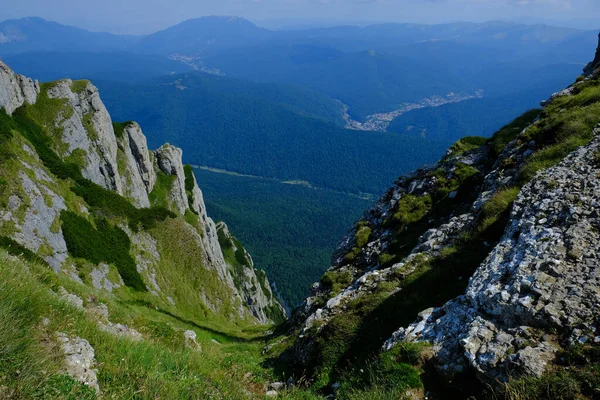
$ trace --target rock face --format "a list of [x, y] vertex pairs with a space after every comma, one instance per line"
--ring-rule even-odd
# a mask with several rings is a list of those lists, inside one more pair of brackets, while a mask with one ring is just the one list
[[452, 374], [471, 367], [491, 378], [507, 380], [506, 371], [540, 376], [558, 347], [542, 333], [550, 331], [574, 344], [600, 342], [595, 317], [600, 311], [600, 267], [597, 262], [600, 239], [597, 229], [600, 224], [600, 182], [597, 178], [600, 172], [596, 159], [600, 146], [600, 128], [595, 133], [596, 139], [589, 145], [574, 152], [559, 165], [544, 172], [524, 187], [516, 200], [505, 235], [471, 279], [466, 294], [437, 309], [430, 309], [420, 315], [420, 320], [405, 329], [401, 328], [387, 344], [388, 348], [398, 341], [428, 341], [434, 344], [438, 369]]
[[148, 195], [153, 189], [156, 181], [156, 173], [154, 169], [154, 161], [151, 153], [148, 149], [146, 137], [144, 136], [140, 127], [137, 123], [129, 123], [124, 127], [123, 136], [119, 144], [123, 152], [123, 156], [125, 163], [120, 173], [122, 177], [124, 195], [132, 200], [133, 204], [138, 207], [149, 207], [150, 203]]
[[599, 36], [599, 43], [594, 60], [589, 63], [584, 69], [584, 75], [590, 75], [600, 67], [600, 33]]
[[[61, 231], [53, 229], [53, 225], [62, 211], [67, 208], [63, 199], [42, 183], [35, 181], [22, 171], [19, 174], [28, 204], [23, 206], [25, 213], [24, 218], [20, 221], [16, 218], [12, 219], [19, 228], [19, 232], [15, 233], [15, 239], [28, 248], [39, 253], [40, 250], [49, 249], [43, 257], [57, 272], [67, 258], [67, 247]], [[50, 182], [45, 179], [41, 181]]]
[[[215, 271], [219, 281], [209, 284], [222, 288], [220, 297], [227, 296], [227, 301], [202, 294], [206, 307], [218, 313], [224, 303], [233, 304], [236, 318], [265, 323], [271, 322], [272, 315], [267, 309], [279, 309], [279, 303], [272, 293], [265, 277], [255, 270], [253, 264], [242, 270], [232, 269], [225, 260], [216, 225], [207, 215], [202, 193], [193, 174], [183, 168], [182, 149], [166, 144], [154, 151], [149, 151], [146, 138], [138, 124], [133, 121], [115, 125], [102, 102], [97, 88], [87, 81], [63, 80], [42, 85], [15, 74], [0, 61], [0, 104], [9, 114], [27, 103], [26, 112], [32, 111], [32, 121], [40, 125], [47, 134], [51, 148], [63, 161], [79, 167], [83, 177], [108, 190], [116, 192], [129, 200], [137, 208], [161, 207], [169, 209], [180, 221], [180, 231], [197, 257], [197, 267]], [[16, 135], [18, 154], [0, 167], [0, 176], [9, 188], [5, 206], [0, 207], [0, 235], [9, 237], [42, 257], [57, 272], [63, 272], [82, 283], [77, 273], [77, 261], [70, 257], [63, 233], [61, 213], [65, 211], [73, 212], [94, 222], [97, 212], [71, 190], [74, 183], [55, 176], [36, 152], [36, 147], [21, 135]], [[162, 256], [157, 249], [157, 241], [151, 232], [131, 230], [124, 221], [111, 221], [128, 235], [137, 253], [132, 255], [146, 286], [153, 295], [167, 299], [170, 305], [177, 306], [172, 293], [163, 293], [163, 289], [176, 290], [171, 282], [159, 282], [161, 273], [157, 269]], [[90, 282], [96, 289], [111, 291], [125, 284], [115, 266], [102, 263], [91, 267]], [[127, 330], [113, 324], [110, 329], [123, 333]]]
[[16, 109], [25, 103], [30, 104], [35, 104], [40, 90], [38, 82], [14, 73], [10, 68], [1, 61], [0, 62], [0, 108], [4, 108], [8, 114], [12, 114]]
[[48, 89], [47, 94], [50, 99], [59, 99], [65, 101], [67, 106], [64, 111], [57, 116], [56, 126], [62, 129], [62, 142], [68, 147], [61, 155], [65, 157], [71, 156], [77, 150], [84, 158], [82, 172], [84, 177], [110, 190], [123, 194], [123, 186], [118, 173], [117, 158], [117, 143], [111, 119], [100, 98], [97, 88], [87, 82], [82, 90], [74, 93], [72, 89], [74, 83], [70, 80], [61, 80]]
[[185, 213], [185, 210], [189, 208], [185, 185], [185, 177], [182, 160], [182, 150], [167, 143], [153, 152], [155, 156], [159, 170], [165, 174], [174, 177], [168, 196], [169, 196], [169, 204], [181, 214]]

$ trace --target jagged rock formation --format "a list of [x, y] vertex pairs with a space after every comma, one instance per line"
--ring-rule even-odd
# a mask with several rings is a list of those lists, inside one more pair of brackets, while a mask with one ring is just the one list
[[600, 345], [597, 316], [600, 312], [600, 272], [598, 265], [600, 177], [600, 101], [597, 97], [600, 75], [595, 72], [545, 101], [543, 111], [530, 111], [489, 138], [466, 138], [456, 143], [439, 163], [400, 178], [375, 206], [368, 210], [335, 252], [331, 269], [313, 287], [312, 294], [291, 317], [288, 334], [296, 336], [280, 357], [304, 370], [308, 368], [319, 380], [324, 376], [335, 379], [342, 365], [360, 369], [372, 362], [374, 354], [394, 349], [399, 343], [422, 342], [430, 344], [429, 362], [447, 382], [473, 372], [488, 385], [523, 376], [540, 376], [556, 369], [555, 356], [575, 345]]
[[185, 182], [185, 178], [182, 161], [182, 150], [171, 145], [165, 144], [154, 152], [157, 162], [158, 167], [162, 172], [175, 178], [170, 191], [168, 201], [170, 206], [174, 208], [183, 214], [189, 205], [186, 195]]
[[[3, 197], [6, 193], [6, 203], [0, 210], [0, 236], [8, 237], [42, 257], [57, 272], [64, 273], [83, 284], [79, 270], [82, 260], [74, 258], [65, 233], [64, 213], [68, 212], [88, 220], [92, 230], [105, 217], [131, 241], [129, 253], [143, 282], [138, 283], [138, 288], [145, 286], [166, 307], [178, 307], [187, 292], [196, 292], [198, 306], [234, 320], [250, 320], [267, 323], [281, 316], [279, 303], [272, 293], [265, 276], [251, 264], [242, 270], [232, 269], [226, 262], [215, 223], [207, 216], [202, 194], [191, 169], [187, 172], [182, 162], [182, 149], [166, 144], [152, 153], [139, 125], [133, 122], [113, 123], [100, 98], [97, 88], [87, 81], [64, 80], [40, 85], [24, 77], [15, 74], [5, 65], [0, 62], [0, 107], [20, 121], [24, 119], [42, 127], [44, 139], [31, 132], [21, 135], [12, 135], [6, 140], [15, 141], [2, 145], [17, 156], [2, 159]], [[105, 259], [90, 268], [89, 280], [94, 287], [113, 291], [132, 283], [123, 277], [123, 265], [111, 265], [111, 260]], [[180, 278], [170, 270], [178, 268], [183, 257], [187, 266], [186, 274], [200, 274], [204, 279], [187, 279], [195, 288], [178, 288], [170, 279]], [[93, 184], [122, 196], [141, 211], [137, 213], [119, 200], [113, 199], [94, 190], [86, 192], [85, 188]], [[132, 218], [153, 218], [165, 226], [155, 229], [132, 225]], [[64, 167], [56, 172], [56, 163], [64, 163]], [[166, 228], [173, 237], [161, 235]], [[111, 212], [115, 200], [121, 205]], [[157, 211], [140, 212], [151, 207]], [[246, 285], [236, 285], [236, 281], [243, 281]], [[106, 198], [97, 204], [98, 196]], [[79, 176], [73, 175], [74, 168]]]
[[121, 170], [124, 195], [132, 201], [135, 206], [142, 207], [150, 207], [150, 202], [147, 195], [152, 192], [156, 181], [156, 174], [152, 154], [148, 149], [146, 138], [142, 132], [141, 127], [136, 123], [128, 123], [123, 129], [123, 136], [119, 142], [119, 147], [124, 153], [125, 162]]
[[36, 102], [38, 94], [40, 90], [38, 82], [14, 73], [10, 68], [1, 61], [0, 62], [0, 107], [4, 107], [9, 114], [25, 103], [32, 104]]
[[597, 263], [597, 252], [599, 237], [596, 231], [600, 220], [597, 211], [600, 194], [599, 170], [597, 160], [600, 143], [600, 128], [594, 132], [596, 139], [589, 145], [574, 152], [557, 166], [544, 172], [524, 187], [515, 202], [504, 237], [474, 274], [464, 295], [437, 309], [426, 310], [419, 316], [421, 320], [405, 328], [401, 328], [385, 346], [389, 348], [399, 341], [431, 341], [436, 347], [436, 362], [441, 370], [453, 375], [471, 366], [488, 377], [507, 380], [506, 371], [510, 368], [514, 374], [541, 375], [559, 347], [545, 331], [561, 337], [567, 337], [571, 344], [600, 342], [595, 317], [600, 309], [600, 270]]
[[599, 35], [599, 43], [594, 60], [587, 64], [585, 68], [584, 69], [584, 75], [590, 75], [600, 67], [600, 33]]

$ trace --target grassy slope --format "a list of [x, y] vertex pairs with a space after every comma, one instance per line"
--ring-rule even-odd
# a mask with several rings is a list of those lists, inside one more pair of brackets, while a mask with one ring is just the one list
[[[85, 399], [95, 398], [90, 390], [66, 377], [61, 372], [62, 354], [52, 340], [54, 332], [63, 332], [87, 339], [94, 348], [99, 372], [99, 383], [106, 399], [202, 398], [230, 399], [263, 398], [265, 384], [271, 379], [271, 373], [260, 366], [263, 332], [265, 328], [238, 332], [228, 335], [201, 328], [192, 321], [183, 321], [147, 307], [129, 305], [103, 292], [98, 292], [48, 270], [46, 266], [8, 255], [4, 250], [0, 250], [0, 361], [0, 385], [4, 393], [12, 393], [16, 398]], [[61, 286], [86, 299], [91, 297], [109, 306], [112, 322], [125, 323], [138, 329], [145, 337], [144, 342], [134, 342], [113, 336], [100, 330], [93, 319], [62, 301], [49, 287], [55, 291]], [[195, 352], [185, 347], [183, 332], [188, 329], [195, 330], [203, 352]], [[41, 324], [44, 317], [49, 319], [49, 325]], [[289, 398], [302, 398], [291, 394]]]

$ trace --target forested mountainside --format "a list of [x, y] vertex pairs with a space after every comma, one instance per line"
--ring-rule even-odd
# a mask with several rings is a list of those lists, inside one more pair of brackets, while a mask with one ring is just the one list
[[433, 162], [441, 156], [448, 144], [400, 134], [346, 130], [340, 122], [341, 105], [325, 95], [309, 90], [280, 85], [256, 84], [203, 74], [187, 74], [165, 77], [138, 84], [99, 82], [100, 89], [105, 93], [107, 107], [118, 119], [129, 115], [145, 127], [152, 145], [168, 141], [186, 149], [185, 162], [246, 174], [282, 180], [304, 180], [315, 186], [353, 193], [381, 193], [399, 173], [407, 172], [424, 163]]
[[358, 390], [380, 398], [445, 398], [582, 399], [597, 398], [600, 388], [599, 352], [600, 274], [598, 256], [600, 149], [600, 45], [596, 57], [574, 84], [545, 101], [542, 110], [531, 110], [497, 132], [492, 138], [466, 137], [456, 142], [438, 164], [404, 176], [361, 218], [334, 254], [332, 268], [314, 285], [312, 295], [297, 309], [279, 337], [268, 346], [271, 355], [309, 377], [317, 387], [340, 398], [351, 398]]

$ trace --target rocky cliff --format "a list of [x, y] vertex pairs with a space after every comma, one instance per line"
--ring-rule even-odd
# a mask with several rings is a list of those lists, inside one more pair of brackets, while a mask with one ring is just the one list
[[600, 33], [599, 36], [599, 42], [598, 46], [594, 60], [589, 63], [584, 69], [584, 75], [590, 75], [594, 73], [600, 66]]
[[[575, 352], [584, 360], [600, 343], [597, 317], [600, 313], [600, 271], [598, 267], [599, 213], [600, 83], [596, 60], [586, 68], [586, 77], [544, 102], [544, 109], [527, 112], [489, 138], [467, 137], [456, 143], [438, 164], [402, 177], [359, 221], [335, 253], [331, 269], [314, 285], [312, 294], [290, 319], [287, 335], [271, 346], [281, 351], [280, 358], [309, 373], [319, 386], [340, 390], [339, 381], [360, 382], [375, 389], [401, 381], [405, 390], [423, 387], [415, 377], [427, 370], [437, 377], [427, 377], [425, 390], [445, 388], [429, 395], [440, 398], [476, 396], [522, 379], [545, 379], [545, 395], [508, 398], [533, 398], [549, 396], [551, 386], [567, 375], [573, 385], [572, 392], [594, 398], [599, 387], [582, 376], [590, 371], [570, 366]], [[536, 381], [529, 381], [530, 390], [544, 386]], [[410, 358], [415, 351], [422, 355]]]
[[217, 226], [207, 215], [201, 192], [191, 168], [182, 164], [182, 150], [168, 144], [150, 152], [140, 126], [134, 122], [114, 123], [101, 100], [98, 91], [90, 82], [65, 80], [41, 84], [14, 73], [0, 61], [0, 108], [4, 108], [1, 128], [2, 132], [0, 234], [5, 245], [14, 243], [37, 254], [57, 272], [100, 289], [115, 291], [132, 289], [150, 294], [155, 305], [175, 313], [180, 307], [206, 317], [210, 315], [226, 320], [267, 323], [282, 320], [284, 314], [263, 272], [255, 269], [251, 262], [233, 269], [225, 256], [228, 251], [221, 246]]

